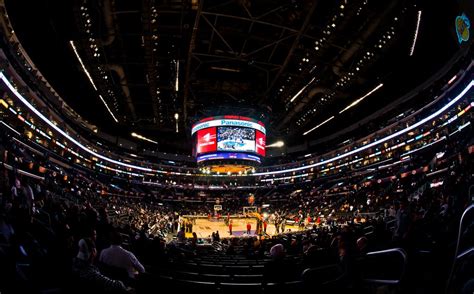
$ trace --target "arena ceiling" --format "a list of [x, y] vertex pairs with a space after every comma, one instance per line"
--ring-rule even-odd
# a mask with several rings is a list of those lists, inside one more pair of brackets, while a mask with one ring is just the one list
[[[454, 19], [459, 11], [456, 1], [314, 0], [171, 0], [167, 1], [87, 0], [64, 1], [60, 0], [8, 0], [5, 5], [14, 29], [26, 51], [42, 73], [70, 106], [101, 131], [131, 139], [130, 134], [135, 132], [157, 141], [159, 150], [190, 154], [190, 125], [201, 117], [231, 113], [251, 116], [266, 122], [270, 141], [281, 137], [290, 145], [326, 136], [353, 124], [383, 107], [421, 83], [443, 66], [458, 49], [454, 29]], [[78, 57], [89, 72], [93, 85], [84, 71]], [[370, 91], [374, 92], [357, 103], [352, 104]], [[178, 132], [176, 132], [176, 114], [178, 114]]]

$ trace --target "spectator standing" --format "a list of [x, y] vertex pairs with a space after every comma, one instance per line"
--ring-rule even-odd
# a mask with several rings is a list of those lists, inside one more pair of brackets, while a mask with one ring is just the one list
[[111, 238], [111, 244], [109, 248], [103, 250], [100, 255], [99, 261], [109, 266], [120, 268], [126, 270], [130, 278], [134, 279], [138, 273], [144, 273], [146, 268], [141, 264], [133, 253], [121, 247], [122, 243], [121, 235], [117, 232], [113, 232]]

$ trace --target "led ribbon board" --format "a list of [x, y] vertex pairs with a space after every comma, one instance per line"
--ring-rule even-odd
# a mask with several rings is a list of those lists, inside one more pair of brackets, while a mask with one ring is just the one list
[[248, 121], [235, 119], [214, 119], [216, 120], [212, 120], [198, 123], [193, 126], [192, 129], [191, 135], [192, 135], [199, 130], [200, 130], [212, 127], [228, 126], [229, 127], [241, 127], [254, 129], [266, 134], [266, 131], [264, 126], [258, 123], [252, 121]]

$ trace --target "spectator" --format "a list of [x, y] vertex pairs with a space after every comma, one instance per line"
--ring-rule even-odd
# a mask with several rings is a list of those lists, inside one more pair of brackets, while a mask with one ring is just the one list
[[292, 267], [284, 258], [286, 254], [283, 244], [277, 244], [271, 247], [270, 252], [271, 260], [265, 264], [264, 271], [264, 280], [267, 282], [281, 282], [292, 278], [291, 275], [291, 271]]
[[410, 217], [407, 206], [408, 204], [406, 199], [404, 199], [400, 202], [400, 206], [397, 212], [396, 219], [396, 225], [394, 233], [394, 239], [395, 241], [399, 241], [406, 240], [408, 236], [410, 225]]
[[74, 261], [73, 268], [74, 272], [78, 274], [79, 279], [95, 290], [91, 292], [125, 292], [131, 289], [127, 289], [122, 281], [111, 279], [101, 274], [97, 267], [93, 265], [94, 260], [97, 254], [97, 251], [94, 243], [91, 239], [88, 238], [79, 240], [79, 251]]
[[181, 227], [179, 233], [178, 231], [177, 238], [179, 243], [185, 243], [186, 240], [185, 235], [185, 228], [183, 227]]
[[368, 239], [365, 237], [359, 237], [361, 238], [357, 239], [356, 244], [358, 251], [360, 255], [364, 255], [368, 253]]
[[105, 249], [101, 252], [99, 260], [103, 263], [107, 265], [126, 270], [128, 274], [129, 278], [134, 279], [138, 273], [144, 273], [146, 268], [141, 264], [133, 253], [121, 247], [122, 241], [121, 235], [117, 232], [113, 232], [111, 238], [111, 244], [109, 248]]

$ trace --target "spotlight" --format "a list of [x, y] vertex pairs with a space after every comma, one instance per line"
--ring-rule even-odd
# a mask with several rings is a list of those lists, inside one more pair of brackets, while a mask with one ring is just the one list
[[268, 148], [274, 147], [279, 148], [284, 146], [284, 142], [282, 141], [278, 141], [276, 142], [266, 146]]

